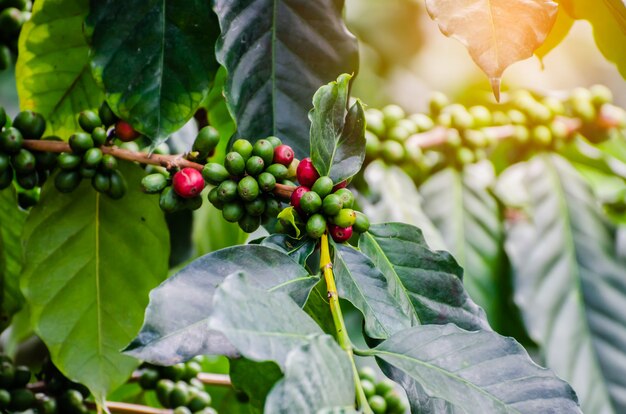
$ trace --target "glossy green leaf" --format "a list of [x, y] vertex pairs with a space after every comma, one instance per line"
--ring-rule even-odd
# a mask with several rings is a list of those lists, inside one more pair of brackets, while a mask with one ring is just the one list
[[284, 413], [315, 414], [322, 410], [337, 407], [354, 405], [355, 397], [355, 389], [351, 363], [347, 355], [330, 336], [318, 336], [313, 338], [307, 343], [291, 351], [287, 357], [285, 368], [285, 378], [277, 383], [267, 398], [264, 412], [271, 413]]
[[297, 158], [303, 158], [309, 155], [309, 123], [307, 117], [315, 91], [322, 85], [335, 79], [342, 73], [355, 73], [358, 67], [358, 56], [357, 41], [348, 31], [342, 19], [343, 0], [298, 1], [294, 0], [215, 0], [215, 10], [219, 18], [222, 34], [216, 46], [218, 60], [225, 66], [229, 74], [225, 89], [227, 102], [236, 122], [239, 135], [253, 141], [272, 135], [277, 136], [294, 149]]
[[359, 172], [365, 157], [365, 120], [362, 105], [358, 100], [348, 110], [351, 75], [342, 74], [337, 80], [321, 87], [315, 94], [313, 98], [314, 107], [308, 116], [311, 122], [310, 136], [311, 156], [312, 161], [319, 174], [329, 176], [337, 183], [349, 178]]
[[97, 108], [103, 100], [104, 95], [92, 77], [89, 62], [89, 48], [83, 32], [83, 22], [89, 10], [89, 0], [47, 0], [34, 3], [31, 19], [23, 26], [19, 42], [19, 55], [16, 67], [16, 78], [21, 110], [31, 109], [42, 114], [48, 122], [47, 133], [67, 138], [74, 132], [80, 129], [76, 116], [80, 111]]
[[25, 246], [25, 265], [23, 273], [22, 289], [31, 309], [33, 325], [37, 334], [47, 345], [54, 363], [69, 378], [87, 385], [100, 404], [109, 391], [125, 382], [139, 362], [119, 352], [141, 325], [141, 315], [147, 303], [147, 293], [167, 275], [167, 255], [162, 253], [169, 250], [167, 229], [157, 200], [142, 193], [138, 186], [144, 171], [134, 165], [123, 163], [122, 170], [130, 185], [126, 195], [121, 200], [113, 200], [94, 191], [87, 179], [72, 194], [59, 193], [54, 186], [54, 180], [49, 180], [44, 187], [40, 204], [34, 208], [28, 218], [24, 232]]
[[303, 309], [320, 327], [326, 334], [336, 337], [337, 334], [332, 314], [330, 308], [326, 283], [322, 278], [311, 291]]
[[176, 1], [137, 0], [122, 2], [92, 0], [87, 23], [93, 27], [92, 48], [92, 70], [95, 78], [105, 89], [107, 101], [115, 113], [132, 124], [134, 128], [154, 140], [160, 141], [183, 126], [194, 114], [208, 94], [211, 82], [218, 68], [213, 47], [219, 34], [218, 22], [209, 2], [200, 0], [180, 2]]
[[616, 45], [623, 45], [626, 41], [626, 4], [621, 0], [604, 0], [591, 2], [584, 0], [562, 0], [567, 11], [573, 18], [587, 20], [593, 27], [593, 32], [596, 44], [606, 59], [615, 64], [623, 77], [626, 78], [626, 49], [622, 47], [616, 47]]
[[316, 248], [317, 241], [307, 237], [297, 239], [285, 234], [276, 233], [267, 237], [262, 240], [261, 245], [276, 249], [288, 255], [297, 262], [306, 268], [307, 261], [314, 252]]
[[229, 276], [221, 283], [213, 297], [213, 311], [209, 319], [208, 325], [211, 329], [222, 333], [235, 348], [245, 357], [254, 361], [275, 361], [283, 370], [286, 366], [286, 362], [289, 351], [309, 342], [311, 335], [322, 333], [318, 326], [288, 294], [275, 288], [270, 291], [253, 285], [253, 281], [258, 275], [248, 276], [242, 273], [236, 273]]
[[288, 224], [294, 231], [296, 238], [299, 238], [301, 233], [300, 228], [297, 224], [301, 224], [301, 221], [299, 215], [295, 213], [295, 210], [293, 206], [290, 206], [285, 208], [278, 214], [277, 219], [283, 222]]
[[207, 112], [207, 117], [209, 124], [217, 129], [220, 134], [220, 142], [215, 150], [214, 154], [211, 158], [211, 162], [223, 162], [227, 151], [230, 139], [235, 133], [237, 129], [234, 121], [229, 111], [224, 94], [224, 88], [228, 75], [224, 67], [221, 65], [216, 74], [214, 82], [206, 99], [203, 105]]
[[21, 309], [24, 299], [19, 288], [19, 278], [22, 267], [22, 256], [23, 252], [21, 240], [24, 224], [27, 214], [18, 208], [17, 199], [13, 186], [0, 191], [0, 306], [0, 332], [8, 325], [13, 315]]
[[150, 293], [150, 303], [146, 311], [144, 324], [136, 339], [125, 349], [127, 353], [143, 360], [166, 365], [183, 361], [200, 354], [219, 354], [234, 355], [234, 350], [222, 334], [208, 328], [207, 321], [213, 311], [213, 300], [218, 285], [229, 275], [236, 272], [243, 272], [251, 276], [249, 281], [260, 288], [267, 290], [278, 289], [289, 295], [300, 305], [304, 304], [311, 288], [318, 282], [318, 277], [310, 276], [305, 269], [283, 253], [268, 247], [256, 245], [245, 245], [222, 249], [199, 258], [171, 277]]
[[368, 165], [364, 173], [373, 201], [365, 200], [359, 200], [359, 204], [363, 206], [363, 211], [368, 217], [372, 223], [391, 222], [400, 222], [412, 225], [419, 228], [431, 249], [436, 250], [446, 250], [446, 245], [439, 231], [425, 213], [422, 208], [423, 199], [417, 190], [413, 182], [402, 169], [396, 166], [388, 166], [379, 160]]
[[483, 310], [474, 303], [463, 288], [462, 277], [462, 270], [447, 252], [434, 252], [429, 249], [420, 230], [413, 226], [401, 223], [373, 224], [368, 231], [360, 236], [359, 249], [372, 260], [374, 266], [384, 275], [390, 293], [404, 314], [410, 317], [414, 324], [441, 324], [452, 323], [469, 330], [490, 330]]
[[365, 330], [370, 337], [382, 339], [386, 338], [395, 332], [412, 326], [419, 321], [414, 314], [405, 311], [396, 300], [385, 276], [372, 260], [365, 255], [349, 245], [335, 244], [333, 266], [339, 297], [349, 301], [364, 314], [365, 322]]
[[449, 250], [464, 269], [464, 285], [472, 299], [484, 309], [492, 326], [498, 331], [511, 323], [512, 316], [505, 308], [504, 288], [506, 277], [507, 264], [504, 252], [504, 232], [499, 205], [489, 190], [494, 178], [493, 171], [489, 163], [482, 163], [467, 166], [462, 172], [449, 168], [439, 172], [427, 180], [419, 189], [424, 200], [423, 207], [425, 212], [441, 233]]
[[521, 217], [512, 222], [506, 244], [515, 270], [516, 299], [521, 309], [530, 335], [540, 345], [545, 364], [570, 383], [578, 393], [583, 411], [591, 413], [620, 413], [626, 411], [626, 378], [623, 374], [626, 366], [626, 262], [616, 257], [613, 230], [605, 221], [590, 189], [570, 164], [560, 156], [545, 154], [534, 158], [525, 167], [524, 186], [529, 195], [528, 218]]
[[581, 413], [575, 394], [571, 387], [548, 370], [535, 365], [522, 346], [513, 339], [501, 336], [494, 332], [484, 331], [469, 332], [461, 329], [454, 324], [440, 326], [431, 325], [416, 327], [397, 333], [367, 353], [400, 370], [405, 376], [406, 386], [417, 382], [427, 396], [441, 400], [451, 407], [442, 412], [511, 413]]
[[278, 366], [273, 362], [269, 361], [257, 362], [244, 358], [236, 358], [230, 360], [230, 378], [235, 388], [244, 392], [248, 397], [251, 405], [260, 411], [263, 409], [267, 396], [272, 388], [283, 376], [283, 374]]

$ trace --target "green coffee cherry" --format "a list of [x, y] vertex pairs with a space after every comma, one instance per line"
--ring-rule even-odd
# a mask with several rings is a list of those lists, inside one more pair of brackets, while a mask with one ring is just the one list
[[259, 175], [264, 170], [265, 164], [262, 158], [258, 156], [252, 156], [246, 161], [246, 165], [245, 169], [247, 174], [254, 176]]
[[369, 380], [374, 385], [377, 381], [376, 374], [374, 370], [374, 369], [369, 366], [364, 366], [358, 370], [358, 374], [360, 378], [364, 380]]
[[517, 125], [526, 125], [528, 121], [527, 120], [526, 115], [522, 112], [516, 109], [512, 109], [507, 112], [507, 115], [511, 123]]
[[245, 203], [245, 209], [248, 214], [254, 216], [261, 216], [265, 212], [266, 204], [265, 199], [259, 197], [254, 200]]
[[217, 146], [219, 144], [220, 138], [219, 132], [212, 126], [204, 126], [198, 133], [192, 147], [192, 151], [198, 151], [200, 154], [200, 158], [205, 158], [211, 154]]
[[55, 180], [55, 186], [57, 190], [63, 193], [68, 193], [73, 191], [77, 188], [81, 181], [82, 177], [78, 171], [73, 170], [71, 171], [61, 171], [56, 175]]
[[343, 207], [343, 202], [341, 196], [335, 193], [336, 194], [330, 194], [323, 199], [322, 208], [322, 212], [327, 216], [333, 216], [339, 213], [339, 212]]
[[306, 227], [306, 231], [309, 236], [310, 237], [315, 239], [319, 238], [323, 235], [326, 230], [326, 220], [322, 214], [314, 214], [307, 220]]
[[252, 144], [248, 141], [244, 139], [238, 139], [233, 143], [232, 147], [232, 151], [234, 151], [240, 154], [245, 160], [249, 159], [252, 154], [253, 150], [253, 148]]
[[375, 395], [376, 390], [375, 389], [375, 384], [371, 381], [367, 379], [361, 379], [361, 385], [363, 390], [366, 397], [369, 398], [374, 395]]
[[456, 150], [456, 158], [458, 162], [461, 166], [470, 164], [476, 161], [475, 153], [469, 148], [465, 147], [461, 147]]
[[90, 168], [95, 168], [99, 166], [103, 158], [103, 154], [101, 148], [89, 148], [83, 156], [82, 162], [83, 166]]
[[230, 202], [224, 203], [222, 210], [222, 215], [225, 220], [229, 222], [237, 222], [243, 217], [245, 213], [245, 209], [240, 201], [234, 201]]
[[45, 396], [41, 398], [39, 405], [39, 411], [37, 411], [41, 414], [57, 414], [57, 403], [55, 398], [47, 397], [49, 396]]
[[109, 190], [107, 194], [110, 198], [115, 199], [119, 199], [125, 195], [127, 189], [127, 185], [125, 179], [119, 170], [115, 170], [110, 172], [110, 186]]
[[93, 132], [95, 128], [103, 126], [101, 119], [95, 111], [88, 110], [80, 112], [78, 118], [78, 122], [81, 128], [85, 131], [89, 133]]
[[382, 396], [378, 395], [373, 395], [368, 399], [368, 403], [374, 414], [385, 414], [385, 413], [387, 409], [387, 405], [386, 401]]
[[24, 140], [21, 132], [17, 129], [13, 127], [9, 127], [0, 133], [0, 152], [3, 152], [7, 154], [16, 154], [22, 147]]
[[192, 389], [190, 392], [190, 399], [187, 406], [192, 412], [196, 413], [201, 410], [202, 410], [211, 404], [211, 399], [210, 395], [206, 392], [202, 391], [196, 391]]
[[97, 172], [92, 179], [92, 185], [95, 190], [101, 193], [106, 193], [110, 190], [111, 184], [111, 179], [109, 174], [104, 172]]
[[273, 148], [275, 148], [281, 145], [282, 145], [282, 143], [281, 139], [275, 136], [270, 136], [265, 139], [268, 141], [272, 144]]
[[19, 113], [15, 118], [13, 122], [13, 127], [19, 129], [25, 139], [30, 139], [37, 140], [41, 138], [46, 128], [46, 122], [42, 115], [28, 110]]
[[307, 214], [312, 214], [317, 212], [321, 208], [322, 204], [322, 200], [316, 192], [312, 191], [307, 191], [309, 192], [304, 193], [300, 199], [300, 208]]
[[73, 152], [77, 154], [81, 154], [86, 152], [86, 151], [94, 146], [93, 138], [89, 134], [82, 132], [78, 132], [70, 136], [69, 140], [69, 144]]
[[219, 200], [223, 202], [229, 202], [235, 200], [237, 196], [237, 188], [238, 186], [236, 182], [232, 180], [224, 180], [217, 188], [217, 192]]
[[356, 212], [349, 208], [342, 208], [336, 216], [332, 216], [332, 222], [338, 226], [344, 228], [350, 227], [355, 223], [356, 219]]
[[388, 133], [388, 139], [400, 142], [403, 142], [407, 140], [411, 134], [411, 132], [404, 127], [400, 125], [397, 125], [392, 127]]
[[387, 412], [396, 413], [402, 413], [405, 411], [404, 404], [400, 396], [394, 391], [390, 391], [383, 396], [387, 404]]
[[371, 108], [365, 112], [366, 122], [366, 128], [374, 134], [378, 136], [382, 136], [385, 134], [385, 130], [384, 117], [381, 111], [377, 109]]
[[188, 381], [196, 377], [201, 371], [202, 373], [202, 366], [197, 362], [193, 360], [192, 360], [185, 363], [185, 371], [183, 376], [183, 380]]
[[237, 222], [242, 230], [247, 233], [251, 233], [258, 229], [260, 225], [260, 217], [246, 214]]
[[5, 171], [1, 172], [0, 173], [0, 190], [4, 189], [11, 185], [14, 175], [13, 169], [9, 167]]
[[121, 144], [119, 144], [119, 148], [132, 152], [138, 152], [140, 149], [138, 144], [134, 141], [129, 141], [131, 142], [121, 142]]
[[259, 187], [258, 183], [255, 178], [250, 176], [246, 176], [240, 180], [237, 186], [237, 190], [239, 197], [245, 201], [251, 201], [257, 198], [259, 193]]
[[204, 179], [211, 184], [218, 185], [225, 180], [229, 178], [230, 174], [223, 165], [216, 163], [208, 163], [203, 167], [202, 174]]
[[274, 189], [276, 184], [276, 180], [275, 176], [268, 172], [262, 172], [262, 173], [258, 175], [257, 179], [259, 187], [263, 192], [270, 192]]
[[408, 119], [410, 119], [416, 126], [418, 132], [423, 132], [428, 131], [434, 128], [435, 124], [431, 117], [425, 114], [418, 113], [416, 114], [410, 115]]
[[469, 108], [468, 110], [469, 114], [473, 117], [474, 123], [474, 127], [479, 127], [477, 128], [489, 126], [492, 122], [492, 118], [491, 113], [488, 108], [482, 105], [477, 105]]
[[358, 232], [359, 233], [363, 233], [369, 230], [370, 224], [368, 217], [363, 213], [357, 211], [356, 214], [356, 218], [353, 225], [352, 226], [354, 231]]
[[388, 129], [397, 123], [397, 122], [406, 117], [406, 115], [403, 109], [397, 105], [386, 105], [382, 110], [383, 118], [385, 124]]
[[83, 178], [91, 178], [95, 176], [97, 171], [95, 168], [91, 168], [82, 166], [79, 168], [79, 172]]
[[170, 392], [169, 399], [170, 406], [173, 407], [186, 406], [189, 400], [189, 393], [187, 385], [183, 382], [177, 382], [174, 387]]
[[141, 184], [143, 191], [149, 194], [160, 193], [167, 185], [167, 178], [163, 174], [157, 173], [155, 174], [151, 174], [146, 176], [142, 179]]
[[400, 162], [404, 157], [405, 153], [404, 146], [399, 142], [391, 140], [387, 140], [382, 143], [381, 148], [381, 156], [387, 163], [391, 164], [395, 164]]
[[1, 173], [7, 170], [10, 166], [10, 156], [6, 154], [0, 153], [0, 173]]
[[12, 164], [15, 171], [18, 175], [23, 174], [27, 174], [31, 173], [35, 171], [36, 165], [36, 161], [35, 157], [31, 152], [27, 150], [22, 148], [18, 153], [12, 156]]
[[92, 139], [94, 143], [94, 146], [99, 147], [105, 144], [107, 139], [107, 134], [105, 129], [101, 127], [97, 127], [92, 130], [91, 135]]
[[74, 170], [78, 168], [82, 160], [81, 156], [70, 153], [60, 153], [57, 160], [58, 161], [58, 165], [61, 169], [66, 170]]
[[211, 204], [220, 210], [223, 208], [224, 203], [219, 197], [218, 187], [214, 187], [214, 188], [210, 190], [207, 196], [207, 198]]
[[99, 118], [106, 127], [110, 127], [111, 125], [115, 124], [118, 118], [113, 112], [105, 100], [101, 105], [98, 111]]
[[185, 198], [184, 201], [184, 207], [188, 210], [193, 211], [199, 209], [202, 205], [202, 199], [200, 195], [197, 195], [197, 196], [189, 198]]
[[116, 169], [118, 165], [117, 159], [112, 155], [110, 154], [104, 154], [100, 166], [100, 168], [106, 171], [112, 171]]
[[365, 146], [366, 157], [369, 159], [374, 159], [377, 157], [381, 147], [381, 143], [379, 138], [375, 134], [370, 131], [365, 131], [366, 147]]
[[448, 97], [444, 94], [440, 92], [434, 92], [430, 94], [429, 105], [429, 109], [432, 116], [437, 116], [445, 106], [449, 105], [449, 101]]
[[273, 175], [276, 179], [278, 181], [282, 180], [287, 178], [288, 174], [288, 168], [285, 166], [281, 164], [275, 163], [277, 164], [273, 164], [266, 168], [266, 172], [267, 172]]
[[311, 189], [311, 190], [319, 195], [322, 199], [332, 192], [333, 186], [333, 182], [331, 178], [327, 176], [322, 176], [316, 180]]
[[168, 379], [163, 379], [158, 381], [155, 389], [156, 391], [157, 398], [161, 404], [165, 407], [170, 407], [170, 398], [169, 398], [171, 391], [175, 388], [175, 383]]
[[274, 147], [268, 140], [262, 139], [256, 142], [253, 146], [252, 154], [261, 157], [266, 165], [270, 165], [272, 163], [274, 155]]
[[391, 380], [387, 378], [386, 378], [376, 384], [376, 392], [377, 394], [382, 396], [389, 392], [393, 390], [395, 386], [395, 383]]
[[33, 392], [27, 389], [23, 388], [18, 388], [10, 391], [11, 397], [11, 401], [9, 405], [9, 409], [13, 411], [20, 412], [24, 411], [34, 406], [36, 400]]
[[236, 176], [243, 175], [245, 171], [246, 163], [242, 155], [237, 152], [234, 151], [227, 153], [224, 163], [225, 168], [231, 175]]
[[160, 208], [167, 213], [173, 213], [182, 209], [184, 204], [184, 200], [176, 194], [171, 186], [167, 186], [161, 193], [159, 201]]
[[352, 192], [348, 189], [347, 188], [343, 188], [338, 190], [333, 194], [335, 194], [341, 197], [343, 208], [352, 208], [354, 201], [354, 196]]
[[531, 137], [535, 143], [546, 146], [552, 142], [552, 135], [550, 130], [547, 126], [543, 125], [538, 125], [531, 130]]
[[267, 198], [265, 202], [266, 202], [265, 212], [266, 216], [268, 216], [272, 218], [276, 217], [280, 212], [282, 209], [279, 201], [274, 198]]
[[159, 372], [154, 369], [145, 369], [141, 374], [139, 378], [139, 383], [142, 388], [148, 390], [155, 389], [158, 382], [160, 378]]
[[604, 104], [613, 102], [613, 95], [610, 89], [603, 85], [593, 85], [589, 90], [591, 97], [591, 101], [594, 106], [598, 107]]

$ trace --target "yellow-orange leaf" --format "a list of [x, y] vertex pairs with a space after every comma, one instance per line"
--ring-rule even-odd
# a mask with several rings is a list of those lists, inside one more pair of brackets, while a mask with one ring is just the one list
[[437, 21], [440, 29], [444, 35], [455, 38], [464, 44], [475, 62], [490, 79], [497, 100], [499, 99], [500, 79], [505, 69], [513, 63], [531, 57], [536, 49], [541, 45], [552, 28], [556, 18], [558, 8], [556, 2], [549, 0], [426, 0], [426, 5], [431, 18]]
[[569, 32], [574, 22], [573, 18], [569, 16], [567, 12], [561, 6], [555, 24], [543, 43], [535, 52], [535, 54], [539, 59], [543, 66], [543, 58], [551, 51], [562, 42]]

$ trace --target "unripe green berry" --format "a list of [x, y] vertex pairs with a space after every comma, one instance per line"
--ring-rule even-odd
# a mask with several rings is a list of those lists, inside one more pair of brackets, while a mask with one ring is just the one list
[[308, 214], [312, 214], [317, 212], [321, 208], [322, 204], [322, 200], [316, 192], [312, 191], [308, 191], [301, 196], [300, 203], [300, 207], [304, 213]]
[[6, 154], [0, 153], [0, 173], [1, 173], [7, 170], [10, 166], [10, 156]]
[[531, 137], [535, 143], [545, 146], [550, 144], [552, 141], [552, 135], [550, 130], [547, 126], [543, 125], [538, 125], [531, 130]]
[[229, 178], [230, 174], [223, 165], [216, 163], [208, 163], [203, 167], [202, 174], [204, 179], [211, 184], [218, 185], [225, 180]]
[[306, 231], [309, 236], [314, 239], [318, 239], [323, 235], [326, 230], [326, 221], [325, 217], [321, 214], [314, 214], [307, 220], [306, 227]]
[[22, 174], [27, 174], [31, 173], [35, 171], [36, 165], [36, 161], [35, 157], [31, 152], [27, 150], [22, 148], [18, 153], [12, 156], [12, 164], [15, 171], [18, 175]]
[[248, 140], [242, 139], [237, 139], [232, 146], [232, 151], [239, 153], [245, 160], [249, 159], [252, 154], [253, 150], [253, 146]]
[[24, 140], [21, 132], [17, 129], [13, 127], [9, 127], [4, 129], [0, 134], [0, 152], [8, 154], [17, 154], [22, 147]]
[[74, 170], [78, 168], [82, 160], [81, 156], [70, 153], [61, 153], [58, 157], [57, 161], [60, 168], [64, 170]]
[[15, 118], [13, 122], [13, 127], [19, 129], [25, 139], [38, 140], [43, 136], [46, 128], [46, 122], [42, 115], [32, 111], [28, 110], [19, 113]]
[[83, 166], [90, 168], [95, 168], [99, 166], [103, 158], [103, 154], [100, 148], [95, 148], [95, 147], [87, 150], [83, 156], [82, 162]]
[[105, 129], [101, 127], [97, 127], [92, 130], [91, 135], [92, 139], [94, 143], [94, 146], [99, 147], [105, 144], [107, 139], [107, 134]]
[[406, 117], [406, 115], [403, 109], [397, 105], [390, 104], [386, 106], [382, 109], [383, 119], [385, 124], [388, 129], [397, 123], [397, 122]]
[[267, 172], [262, 172], [262, 173], [258, 175], [257, 179], [259, 186], [260, 190], [264, 192], [270, 192], [275, 188], [276, 184], [276, 178], [271, 173]]
[[404, 149], [403, 145], [399, 142], [391, 140], [387, 140], [382, 143], [381, 150], [381, 156], [387, 163], [391, 164], [395, 164], [400, 162], [404, 157]]
[[258, 156], [251, 156], [246, 162], [246, 167], [245, 169], [247, 174], [254, 176], [258, 175], [264, 170], [265, 164], [262, 158]]
[[156, 174], [151, 174], [146, 176], [142, 178], [141, 184], [143, 191], [149, 194], [160, 193], [167, 185], [167, 179], [164, 175], [159, 173], [154, 173]]
[[375, 384], [371, 381], [367, 379], [361, 379], [361, 386], [363, 390], [366, 397], [369, 398], [375, 395]]
[[258, 229], [261, 223], [261, 220], [259, 216], [253, 216], [249, 214], [245, 214], [238, 222], [239, 225], [242, 230], [247, 233], [251, 233]]
[[159, 199], [159, 203], [160, 207], [164, 212], [169, 213], [173, 213], [182, 209], [184, 204], [184, 200], [176, 194], [171, 186], [167, 186], [162, 191]]
[[282, 180], [287, 178], [288, 174], [288, 168], [285, 166], [281, 164], [275, 163], [277, 164], [272, 164], [268, 167], [267, 167], [265, 171], [273, 175], [276, 179], [278, 181]]
[[279, 138], [275, 136], [270, 136], [266, 138], [265, 139], [271, 143], [274, 149], [279, 146], [282, 145], [282, 140]]
[[159, 372], [155, 369], [148, 368], [144, 370], [141, 374], [139, 378], [139, 384], [143, 389], [148, 390], [155, 389], [158, 382], [160, 378]]
[[246, 176], [240, 180], [237, 186], [237, 190], [239, 197], [245, 201], [251, 201], [257, 198], [259, 194], [259, 187], [258, 183], [255, 178], [250, 176]]
[[78, 132], [70, 136], [69, 140], [69, 144], [73, 152], [77, 154], [81, 154], [86, 152], [90, 148], [94, 147], [94, 143], [91, 135], [83, 132]]
[[[111, 178], [109, 174], [105, 172], [97, 172], [92, 179], [92, 185], [95, 190], [101, 193], [106, 193], [110, 190], [111, 184]], [[166, 186], [164, 184], [163, 188]], [[142, 183], [143, 186], [143, 180]]]
[[262, 197], [258, 197], [252, 201], [246, 202], [244, 206], [247, 214], [254, 216], [262, 216], [265, 211], [266, 205], [265, 201]]
[[[7, 121], [7, 115], [5, 110], [1, 105], [0, 108], [0, 131], [6, 125]], [[1, 68], [0, 70], [2, 70]]]
[[332, 222], [338, 226], [344, 228], [350, 227], [355, 223], [356, 219], [356, 212], [349, 208], [344, 208], [339, 211], [339, 213], [331, 218]]
[[112, 155], [110, 154], [104, 154], [100, 166], [103, 170], [108, 171], [112, 171], [116, 169], [118, 165], [117, 159]]
[[446, 95], [440, 92], [432, 92], [429, 99], [429, 108], [431, 116], [437, 116], [441, 111], [445, 107], [449, 104], [449, 100]]
[[38, 176], [37, 172], [32, 172], [27, 174], [16, 174], [15, 179], [19, 186], [26, 190], [34, 189], [39, 183]]
[[107, 127], [111, 126], [111, 125], [115, 124], [118, 119], [109, 106], [105, 100], [101, 105], [98, 111], [99, 118], [100, 118], [103, 124]]
[[373, 384], [375, 384], [377, 380], [375, 370], [369, 366], [364, 366], [358, 370], [358, 374], [360, 379], [364, 380], [368, 380]]
[[357, 211], [356, 214], [356, 218], [353, 225], [352, 226], [354, 231], [358, 232], [359, 233], [363, 233], [369, 230], [370, 224], [368, 217], [363, 213]]
[[14, 175], [13, 169], [9, 167], [5, 171], [1, 172], [0, 173], [0, 190], [2, 190], [6, 188], [11, 185]]
[[88, 133], [92, 133], [94, 129], [103, 125], [101, 119], [95, 111], [87, 110], [88, 111], [83, 111], [79, 114], [78, 118], [78, 122], [81, 128]]
[[110, 187], [107, 193], [108, 196], [113, 199], [119, 199], [123, 197], [126, 192], [127, 188], [127, 184], [125, 179], [122, 174], [119, 170], [114, 170], [110, 172]]
[[68, 193], [74, 191], [79, 185], [81, 181], [82, 177], [78, 171], [73, 170], [71, 171], [61, 171], [56, 175], [55, 180], [55, 186], [57, 190], [63, 193]]
[[373, 395], [368, 399], [368, 403], [374, 414], [385, 414], [385, 413], [387, 409], [387, 405], [386, 401], [382, 396], [378, 395]]
[[370, 131], [365, 131], [366, 146], [365, 147], [366, 157], [369, 159], [376, 159], [378, 155], [381, 148], [381, 143], [379, 138], [375, 134]]
[[175, 385], [171, 391], [169, 397], [170, 407], [174, 408], [175, 407], [185, 406], [189, 400], [189, 393], [188, 386], [183, 382], [178, 381]]
[[215, 127], [209, 125], [202, 128], [198, 133], [194, 142], [192, 146], [192, 150], [200, 152], [200, 158], [205, 158], [211, 154], [219, 143], [220, 139], [219, 133]]
[[220, 210], [223, 208], [224, 202], [220, 199], [218, 189], [218, 187], [213, 187], [209, 192], [207, 196], [207, 198], [211, 204]]
[[395, 383], [391, 380], [387, 378], [386, 378], [376, 384], [376, 392], [378, 395], [383, 396], [394, 389], [395, 385]]
[[217, 191], [219, 199], [223, 202], [229, 202], [235, 200], [237, 197], [237, 188], [238, 186], [236, 182], [232, 180], [225, 180], [217, 187]]
[[222, 210], [222, 214], [224, 219], [229, 222], [237, 222], [243, 217], [245, 213], [245, 209], [240, 201], [236, 201], [228, 202], [223, 204]]
[[276, 217], [280, 212], [282, 210], [281, 205], [279, 201], [272, 197], [266, 199], [266, 205], [265, 212], [266, 216], [268, 216], [272, 218]]
[[245, 161], [242, 155], [237, 152], [233, 151], [227, 154], [224, 163], [225, 168], [231, 175], [235, 176], [239, 176], [244, 174], [246, 165]]
[[333, 188], [333, 182], [331, 178], [327, 176], [322, 176], [316, 180], [311, 189], [311, 190], [319, 195], [319, 197], [323, 198], [330, 194]]
[[344, 208], [352, 208], [353, 206], [354, 200], [354, 196], [352, 192], [348, 189], [347, 188], [344, 188], [337, 190], [334, 194], [338, 195], [341, 199], [343, 207]]
[[270, 165], [272, 163], [274, 155], [274, 147], [268, 140], [262, 139], [256, 142], [253, 146], [252, 154], [261, 157], [266, 165]]
[[343, 207], [343, 202], [341, 196], [337, 194], [330, 194], [324, 198], [322, 204], [322, 212], [327, 216], [333, 216], [339, 213], [339, 212]]
[[378, 136], [381, 136], [385, 134], [385, 130], [384, 117], [381, 111], [377, 109], [371, 108], [365, 111], [366, 125], [367, 130]]

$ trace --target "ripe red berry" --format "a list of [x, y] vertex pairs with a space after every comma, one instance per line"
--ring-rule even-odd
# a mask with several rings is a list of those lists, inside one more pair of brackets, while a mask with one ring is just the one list
[[125, 142], [129, 142], [136, 139], [141, 135], [136, 131], [135, 131], [131, 125], [123, 120], [118, 120], [115, 126], [115, 134], [121, 141]]
[[352, 225], [346, 228], [343, 228], [333, 224], [329, 224], [328, 227], [330, 233], [332, 237], [335, 242], [342, 243], [350, 239], [353, 233]]
[[172, 182], [174, 191], [180, 196], [184, 198], [191, 198], [196, 196], [203, 190], [205, 183], [201, 173], [193, 168], [184, 168], [174, 174]]
[[288, 166], [290, 165], [294, 158], [294, 152], [291, 147], [287, 145], [281, 144], [274, 149], [274, 155], [273, 162]]
[[301, 208], [300, 203], [302, 197], [305, 193], [310, 191], [311, 190], [307, 187], [303, 186], [298, 186], [293, 192], [291, 196], [290, 201], [291, 204], [300, 215], [304, 215], [304, 213]]
[[301, 186], [312, 187], [316, 180], [320, 177], [313, 164], [310, 158], [307, 157], [301, 160], [296, 171], [296, 177]]

